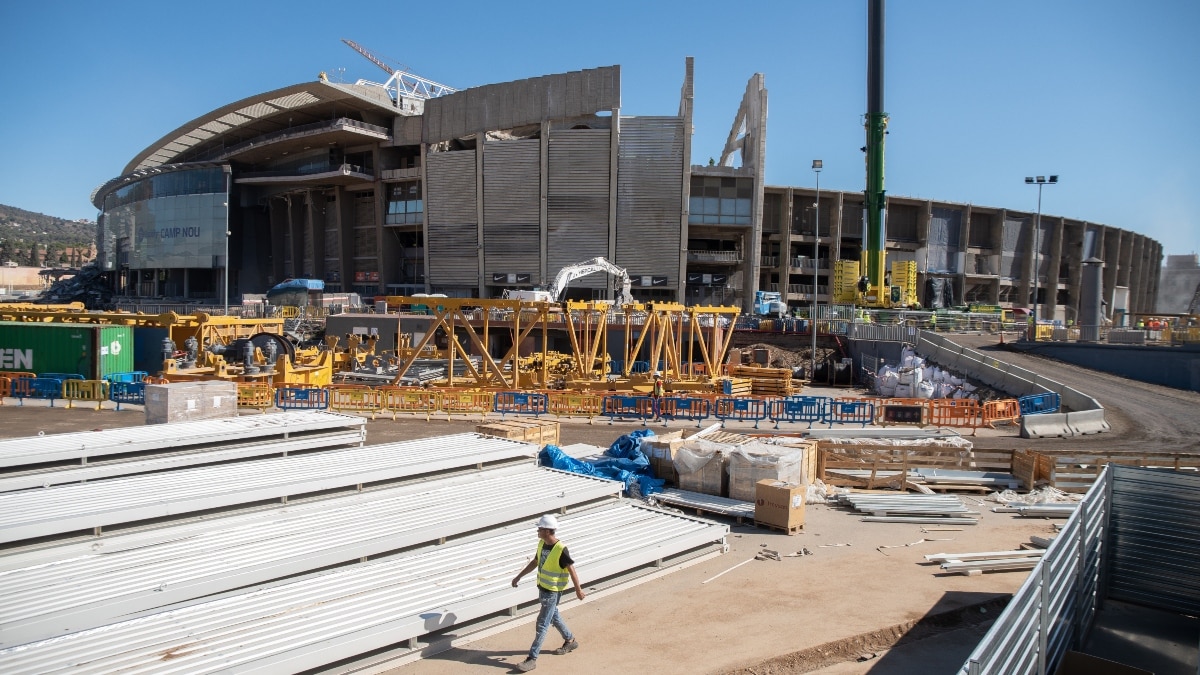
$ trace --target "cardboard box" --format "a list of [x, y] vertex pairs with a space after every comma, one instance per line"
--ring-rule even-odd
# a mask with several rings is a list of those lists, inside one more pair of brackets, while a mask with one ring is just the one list
[[150, 384], [145, 387], [145, 409], [146, 424], [154, 424], [237, 417], [237, 383], [230, 381], [210, 380], [161, 384]]
[[756, 484], [755, 521], [790, 531], [803, 526], [805, 517], [805, 502], [806, 488], [797, 484], [764, 478]]
[[558, 445], [560, 436], [560, 422], [553, 420], [529, 419], [518, 419], [486, 423], [477, 425], [475, 429], [477, 433], [536, 444], [540, 447], [550, 444]]

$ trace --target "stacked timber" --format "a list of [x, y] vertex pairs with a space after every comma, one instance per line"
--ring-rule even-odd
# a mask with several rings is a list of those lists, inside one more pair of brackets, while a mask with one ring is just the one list
[[726, 377], [719, 380], [720, 391], [724, 396], [740, 397], [751, 396], [753, 393], [753, 382], [751, 379], [738, 377]]
[[751, 394], [759, 396], [791, 396], [794, 392], [792, 381], [792, 370], [785, 368], [773, 368], [746, 366], [739, 365], [730, 367], [730, 375], [736, 378], [748, 378], [751, 383]]
[[476, 433], [499, 438], [522, 441], [543, 446], [550, 444], [558, 445], [560, 434], [560, 423], [554, 420], [534, 419], [511, 419], [486, 423], [477, 425], [475, 429]]

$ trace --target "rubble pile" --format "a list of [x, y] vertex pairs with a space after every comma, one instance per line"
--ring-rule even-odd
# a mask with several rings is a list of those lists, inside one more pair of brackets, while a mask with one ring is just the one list
[[58, 304], [74, 302], [82, 302], [88, 310], [98, 310], [111, 309], [112, 292], [101, 270], [94, 263], [85, 266], [72, 276], [58, 279], [33, 301], [39, 304]]

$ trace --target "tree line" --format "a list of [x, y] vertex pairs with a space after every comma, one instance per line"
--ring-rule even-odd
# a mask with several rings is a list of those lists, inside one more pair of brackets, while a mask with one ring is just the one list
[[97, 234], [97, 224], [90, 221], [72, 221], [0, 204], [0, 263], [12, 262], [22, 266], [79, 267], [92, 260]]

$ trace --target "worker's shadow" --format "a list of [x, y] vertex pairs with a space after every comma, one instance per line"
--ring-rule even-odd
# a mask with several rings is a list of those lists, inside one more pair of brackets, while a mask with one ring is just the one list
[[[507, 670], [515, 670], [517, 664], [526, 655], [526, 651], [484, 651], [458, 647], [439, 653], [426, 656], [428, 660], [438, 659], [463, 663], [482, 665], [488, 665]], [[429, 612], [420, 615], [424, 622], [424, 633], [428, 634], [453, 627], [458, 617], [453, 613]], [[507, 660], [515, 656], [522, 657], [515, 660]]]

